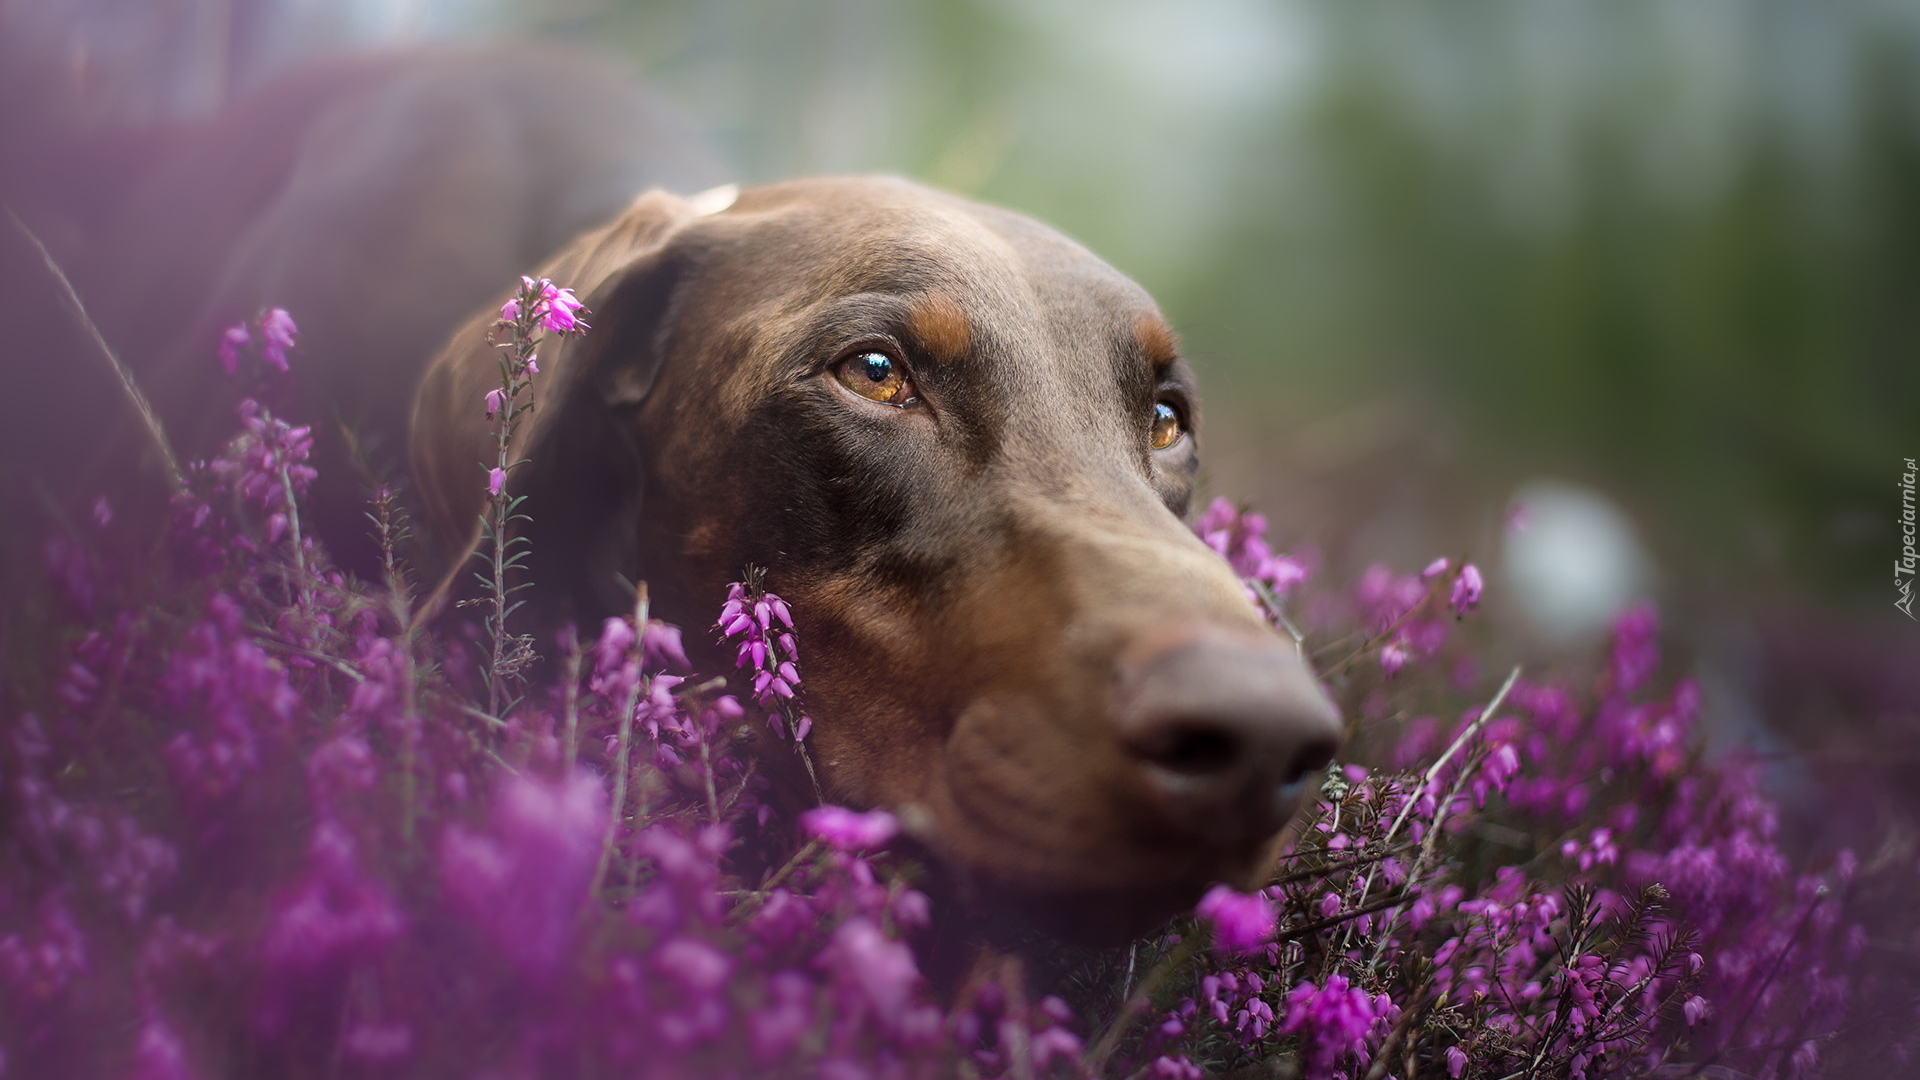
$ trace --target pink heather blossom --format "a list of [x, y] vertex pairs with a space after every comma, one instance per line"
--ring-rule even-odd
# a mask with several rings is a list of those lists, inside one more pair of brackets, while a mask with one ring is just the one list
[[506, 400], [506, 394], [499, 387], [488, 391], [485, 396], [486, 412], [487, 417], [492, 418], [504, 411]]
[[105, 528], [114, 520], [114, 511], [107, 497], [103, 494], [97, 498], [92, 507], [92, 517], [98, 527]]
[[1526, 531], [1532, 523], [1532, 511], [1530, 505], [1523, 501], [1517, 501], [1508, 506], [1503, 523], [1504, 530], [1510, 535], [1516, 535]]
[[1657, 610], [1651, 603], [1643, 603], [1630, 608], [1618, 617], [1613, 625], [1614, 643], [1611, 659], [1611, 672], [1621, 690], [1629, 692], [1637, 689], [1649, 679], [1658, 667], [1659, 657], [1657, 638], [1659, 622]]
[[259, 325], [262, 341], [261, 358], [284, 374], [289, 370], [287, 354], [294, 347], [298, 330], [290, 314], [283, 308], [276, 307], [269, 310], [261, 319]]
[[805, 975], [791, 971], [782, 971], [769, 979], [770, 1003], [748, 1017], [750, 1038], [755, 1059], [762, 1067], [772, 1064], [782, 1058], [813, 1025], [813, 984]]
[[142, 1024], [135, 1047], [132, 1070], [126, 1074], [127, 1080], [192, 1080], [200, 1075], [189, 1063], [185, 1044], [180, 1035], [155, 1012]]
[[861, 813], [831, 804], [817, 807], [802, 814], [800, 818], [801, 827], [808, 834], [842, 851], [861, 851], [881, 847], [899, 833], [899, 823], [893, 815], [881, 809]]
[[733, 958], [706, 943], [683, 937], [677, 937], [670, 940], [657, 951], [653, 959], [656, 969], [667, 975], [686, 993], [695, 997], [710, 997], [725, 984], [734, 967]]
[[1154, 1059], [1147, 1074], [1155, 1080], [1203, 1080], [1205, 1074], [1203, 1070], [1183, 1055], [1171, 1056], [1164, 1055]]
[[205, 474], [212, 479], [216, 492], [232, 492], [264, 511], [284, 513], [290, 481], [294, 498], [302, 497], [318, 473], [307, 463], [314, 447], [311, 427], [292, 425], [274, 416], [251, 397], [240, 402], [237, 409], [244, 430], [229, 443], [220, 456], [204, 466]]
[[569, 288], [554, 288], [551, 283], [543, 281], [543, 300], [547, 306], [542, 318], [542, 326], [555, 333], [569, 333], [586, 330], [588, 326], [580, 316], [585, 312], [585, 306]]
[[496, 467], [489, 470], [489, 478], [488, 487], [491, 495], [498, 496], [502, 494], [506, 480], [505, 470]]
[[506, 779], [495, 798], [489, 831], [476, 833], [458, 825], [449, 828], [441, 844], [440, 869], [443, 887], [454, 909], [480, 928], [490, 942], [529, 976], [544, 977], [557, 969], [569, 947], [608, 824], [606, 787], [599, 777], [582, 771], [565, 780], [546, 782], [523, 776]]
[[[587, 313], [584, 305], [569, 288], [560, 288], [544, 277], [538, 280], [523, 276], [520, 293], [503, 304], [500, 317], [507, 322], [517, 322], [524, 311], [530, 313], [536, 327], [560, 334], [582, 332], [589, 328], [582, 316]], [[530, 302], [531, 307], [522, 307]]]
[[1307, 1076], [1328, 1075], [1335, 1065], [1359, 1051], [1369, 1034], [1394, 1005], [1382, 995], [1375, 997], [1350, 984], [1344, 975], [1331, 975], [1320, 988], [1310, 981], [1298, 983], [1289, 993], [1286, 1000], [1287, 1012], [1279, 1031], [1299, 1035]]
[[259, 950], [259, 964], [265, 978], [264, 990], [256, 1002], [256, 1024], [272, 1034], [283, 1030], [302, 1012], [302, 1004], [318, 982], [342, 975], [353, 964], [376, 961], [403, 934], [407, 919], [385, 886], [366, 873], [354, 837], [338, 822], [323, 820], [315, 827], [309, 847], [307, 871], [295, 885], [273, 901]]
[[1427, 566], [1420, 575], [1423, 580], [1430, 580], [1446, 573], [1451, 568], [1451, 561], [1445, 557], [1439, 557]]
[[251, 342], [251, 335], [245, 324], [236, 324], [226, 328], [222, 333], [218, 351], [218, 357], [226, 374], [231, 377], [237, 374], [241, 353]]
[[1468, 563], [1462, 566], [1451, 591], [1450, 605], [1457, 614], [1464, 615], [1479, 604], [1483, 590], [1483, 581], [1481, 573], [1474, 564]]
[[1447, 1070], [1450, 1077], [1457, 1078], [1463, 1074], [1468, 1064], [1468, 1056], [1457, 1044], [1446, 1048], [1445, 1057]]
[[1274, 553], [1265, 538], [1267, 522], [1262, 514], [1237, 511], [1231, 502], [1217, 497], [1202, 514], [1194, 530], [1204, 542], [1224, 558], [1244, 580], [1260, 582], [1277, 597], [1285, 597], [1293, 587], [1303, 582], [1310, 576], [1307, 566], [1299, 560]]
[[404, 1060], [414, 1050], [415, 1038], [413, 1026], [404, 1022], [362, 1022], [354, 1023], [344, 1034], [342, 1040], [342, 1049], [348, 1057], [375, 1065], [382, 1065]]
[[834, 932], [828, 946], [815, 962], [829, 970], [840, 991], [838, 998], [843, 1007], [873, 1014], [886, 1027], [898, 1028], [906, 1018], [920, 977], [910, 948], [886, 937], [871, 920], [857, 915]]
[[1383, 647], [1379, 654], [1379, 661], [1385, 673], [1390, 676], [1396, 673], [1406, 662], [1408, 657], [1406, 650], [1400, 641], [1396, 640]]
[[1243, 894], [1224, 884], [1217, 884], [1208, 891], [1195, 908], [1195, 914], [1213, 924], [1215, 946], [1227, 953], [1240, 953], [1250, 951], [1270, 941], [1275, 931], [1277, 914], [1270, 901], [1261, 893]]
[[752, 690], [755, 701], [768, 712], [768, 724], [777, 732], [782, 732], [784, 717], [790, 725], [784, 732], [798, 741], [803, 740], [812, 722], [798, 711], [797, 691], [803, 686], [797, 666], [798, 652], [791, 610], [784, 600], [771, 592], [751, 592], [745, 583], [735, 582], [730, 587], [715, 627], [722, 639], [735, 638], [735, 665], [753, 671]]

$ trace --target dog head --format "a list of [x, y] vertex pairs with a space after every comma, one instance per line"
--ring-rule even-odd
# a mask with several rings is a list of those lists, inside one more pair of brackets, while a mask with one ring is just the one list
[[[1082, 938], [1150, 928], [1217, 880], [1249, 885], [1262, 874], [1305, 777], [1331, 758], [1342, 732], [1334, 710], [1299, 656], [1258, 617], [1229, 567], [1182, 524], [1198, 468], [1194, 379], [1148, 295], [1081, 247], [1030, 219], [892, 179], [829, 179], [752, 188], [717, 213], [654, 192], [609, 226], [583, 237], [541, 272], [587, 298], [593, 331], [550, 347], [515, 486], [530, 497], [533, 578], [583, 619], [626, 607], [622, 580], [648, 580], [660, 615], [704, 627], [744, 567], [757, 564], [796, 611], [819, 781], [831, 801], [901, 810], [924, 842], [963, 880]], [[416, 477], [440, 527], [466, 536], [482, 505], [476, 462], [491, 456], [481, 398], [498, 377], [482, 314], [433, 364], [417, 397], [412, 437]]]

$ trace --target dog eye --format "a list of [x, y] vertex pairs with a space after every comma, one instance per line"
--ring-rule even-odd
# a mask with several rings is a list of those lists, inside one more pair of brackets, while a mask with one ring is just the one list
[[912, 383], [907, 379], [903, 365], [885, 353], [870, 351], [857, 354], [839, 362], [834, 369], [835, 377], [844, 385], [861, 396], [884, 403], [904, 406], [916, 400]]
[[1162, 401], [1155, 404], [1152, 423], [1150, 429], [1150, 445], [1153, 450], [1164, 450], [1178, 443], [1185, 434], [1185, 428], [1178, 410], [1169, 403]]

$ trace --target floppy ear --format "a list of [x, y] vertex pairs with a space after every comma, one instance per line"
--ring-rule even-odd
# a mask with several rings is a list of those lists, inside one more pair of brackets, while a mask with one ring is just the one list
[[[655, 191], [642, 197], [614, 223], [580, 238], [540, 273], [561, 286], [575, 288], [589, 309], [587, 333], [542, 343], [534, 385], [535, 409], [517, 433], [512, 457], [528, 459], [510, 474], [509, 493], [529, 496], [520, 510], [532, 519], [518, 531], [532, 542], [527, 572], [539, 584], [537, 621], [588, 619], [631, 607], [626, 583], [636, 579], [635, 551], [645, 472], [634, 430], [635, 418], [665, 360], [661, 344], [673, 296], [693, 257], [673, 240], [698, 211], [676, 195]], [[485, 488], [484, 465], [495, 458], [492, 423], [484, 415], [485, 392], [498, 384], [498, 350], [485, 341], [495, 308], [471, 320], [430, 369], [417, 394], [411, 435], [414, 469], [424, 502], [443, 534], [463, 541], [441, 584], [440, 593], [469, 594]]]

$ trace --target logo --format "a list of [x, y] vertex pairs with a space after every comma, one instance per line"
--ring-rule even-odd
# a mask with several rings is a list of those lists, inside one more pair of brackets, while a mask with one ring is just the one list
[[1916, 473], [1920, 473], [1914, 458], [1906, 458], [1899, 486], [1901, 493], [1901, 511], [1899, 522], [1902, 539], [1901, 556], [1894, 562], [1894, 580], [1897, 596], [1894, 606], [1910, 618], [1920, 622], [1914, 611], [1914, 577], [1920, 556], [1916, 551], [1916, 512], [1915, 495]]

